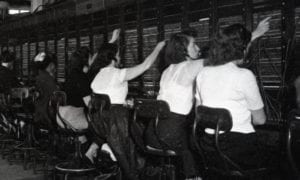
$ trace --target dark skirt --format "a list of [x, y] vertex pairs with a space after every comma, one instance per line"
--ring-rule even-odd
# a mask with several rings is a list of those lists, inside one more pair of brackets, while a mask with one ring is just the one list
[[[246, 134], [234, 132], [228, 132], [220, 135], [219, 140], [219, 145], [222, 152], [226, 155], [234, 162], [239, 165], [243, 169], [253, 169], [265, 166], [266, 158], [263, 152], [262, 147], [259, 142], [256, 133], [252, 133]], [[214, 135], [210, 135], [205, 133], [201, 140], [201, 146], [204, 150], [206, 159], [210, 166], [222, 168], [223, 162], [217, 152], [215, 148], [214, 142], [215, 140]]]
[[[108, 143], [117, 159], [117, 160], [121, 167], [127, 178], [134, 180], [137, 176], [135, 160], [135, 151], [133, 142], [129, 135], [128, 128], [128, 116], [129, 114], [127, 109], [121, 105], [112, 105], [109, 111], [104, 111], [101, 117], [94, 119], [98, 120], [95, 122], [97, 131], [97, 135], [100, 140], [97, 142], [101, 142], [101, 139]], [[100, 147], [103, 144], [99, 144]]]
[[174, 151], [179, 154], [181, 159], [183, 163], [183, 168], [185, 176], [188, 177], [197, 175], [196, 171], [196, 167], [193, 155], [189, 147], [189, 140], [188, 129], [190, 126], [190, 124], [186, 117], [187, 116], [171, 113], [170, 117], [166, 119], [161, 119], [158, 124], [156, 133], [154, 130], [154, 121], [150, 122], [147, 128], [146, 133], [146, 138], [147, 144], [153, 147], [161, 148], [161, 144], [157, 137], [158, 136], [163, 143], [162, 145]]

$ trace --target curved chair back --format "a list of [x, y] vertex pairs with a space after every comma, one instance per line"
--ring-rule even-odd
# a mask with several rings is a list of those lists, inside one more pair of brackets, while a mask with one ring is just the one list
[[195, 123], [199, 122], [200, 123], [199, 125], [204, 128], [208, 128], [216, 130], [216, 133], [219, 133], [219, 131], [226, 131], [224, 132], [230, 131], [230, 130], [232, 127], [232, 118], [230, 113], [227, 109], [219, 108], [212, 108], [204, 106], [198, 106], [196, 109], [196, 119]]
[[8, 101], [11, 106], [17, 108], [19, 108], [23, 106], [24, 100], [29, 98], [30, 94], [30, 88], [26, 87], [21, 87], [23, 88], [12, 88], [9, 95]]
[[[97, 137], [101, 136], [101, 134], [99, 131], [99, 129], [96, 123], [94, 123], [98, 120], [95, 118], [101, 118], [104, 109], [105, 110], [109, 110], [111, 105], [109, 96], [106, 94], [92, 94], [91, 97], [91, 99], [88, 106], [89, 111], [87, 119], [90, 127], [93, 132]], [[104, 127], [103, 130], [105, 129]]]
[[63, 91], [54, 91], [50, 98], [47, 109], [48, 113], [48, 115], [51, 121], [54, 128], [57, 128], [58, 126], [56, 121], [56, 117], [58, 114], [58, 116], [61, 120], [65, 127], [66, 129], [67, 125], [62, 117], [60, 116], [59, 111], [59, 107], [62, 106], [66, 105], [67, 97], [66, 93]]
[[91, 113], [94, 113], [99, 110], [100, 110], [101, 113], [103, 110], [107, 110], [111, 108], [110, 107], [111, 105], [109, 96], [105, 94], [92, 94], [91, 96], [91, 100], [89, 104], [89, 111], [90, 109]]
[[288, 161], [294, 174], [297, 178], [298, 180], [300, 177], [300, 173], [298, 168], [297, 165], [299, 166], [300, 165], [295, 162], [299, 162], [295, 159], [294, 153], [298, 152], [295, 146], [300, 145], [296, 143], [299, 142], [300, 138], [300, 111], [298, 110], [292, 110], [289, 114], [288, 118], [287, 135], [287, 145], [286, 143]]
[[224, 133], [229, 132], [232, 127], [232, 119], [231, 114], [227, 109], [221, 108], [214, 108], [203, 106], [201, 105], [196, 108], [196, 115], [193, 126], [193, 140], [198, 151], [204, 160], [204, 164], [206, 169], [208, 169], [212, 167], [207, 167], [207, 163], [208, 161], [206, 155], [204, 155], [203, 149], [200, 144], [200, 139], [203, 134], [204, 130], [204, 129], [209, 128], [214, 130], [214, 144], [216, 152], [218, 152], [219, 156], [219, 158], [223, 160], [224, 164], [225, 171], [229, 172], [230, 171], [228, 165], [229, 165], [238, 171], [234, 171], [234, 173], [241, 175], [243, 174], [243, 170], [235, 163], [224, 154], [221, 150], [219, 143], [219, 136], [220, 132]]
[[19, 88], [12, 88], [9, 95], [8, 94], [7, 102], [8, 106], [13, 114], [20, 118], [24, 121], [30, 122], [33, 118], [34, 106], [34, 97], [32, 91], [33, 88], [31, 87], [23, 87]]
[[8, 94], [2, 93], [0, 93], [0, 112], [6, 112], [8, 109]]
[[149, 121], [155, 119], [154, 130], [157, 137], [162, 147], [166, 147], [167, 145], [161, 140], [157, 134], [157, 131], [156, 131], [159, 120], [164, 118], [168, 118], [170, 114], [170, 110], [169, 106], [166, 101], [151, 99], [136, 99], [134, 103], [134, 110], [133, 121], [130, 128], [132, 134], [136, 144], [137, 144], [140, 149], [145, 150], [145, 146], [142, 136], [143, 138], [143, 132], [139, 129], [142, 129], [138, 127], [140, 122], [145, 123], [150, 125]]

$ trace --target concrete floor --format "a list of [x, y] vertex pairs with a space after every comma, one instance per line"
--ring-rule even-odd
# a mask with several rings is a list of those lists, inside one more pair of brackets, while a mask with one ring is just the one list
[[21, 164], [17, 164], [9, 165], [9, 164], [6, 159], [2, 159], [2, 157], [0, 157], [0, 180], [43, 180], [43, 174], [36, 174], [38, 175], [33, 174], [33, 173], [32, 169], [26, 170], [26, 171], [24, 170], [22, 165]]

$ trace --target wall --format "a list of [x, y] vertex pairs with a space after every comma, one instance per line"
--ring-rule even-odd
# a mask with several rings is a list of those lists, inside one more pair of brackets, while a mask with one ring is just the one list
[[[258, 22], [267, 16], [271, 16], [271, 29], [266, 35], [253, 45], [252, 55], [253, 59], [249, 64], [249, 68], [253, 70], [257, 76], [265, 102], [269, 120], [275, 123], [282, 121], [282, 98], [285, 91], [287, 74], [299, 70], [288, 71], [289, 66], [298, 67], [296, 57], [299, 57], [299, 52], [291, 53], [294, 48], [299, 45], [300, 31], [299, 25], [300, 13], [299, 2], [292, 0], [206, 0], [199, 1], [194, 0], [152, 0], [140, 1], [129, 4], [123, 4], [117, 7], [75, 17], [63, 17], [51, 21], [51, 14], [43, 13], [50, 20], [33, 26], [28, 22], [17, 28], [1, 31], [2, 41], [1, 47], [2, 51], [8, 48], [16, 53], [18, 60], [19, 74], [24, 80], [33, 79], [30, 75], [32, 59], [38, 51], [48, 50], [58, 54], [58, 65], [57, 80], [63, 83], [69, 56], [77, 47], [86, 45], [95, 51], [103, 41], [108, 39], [112, 30], [120, 27], [124, 30], [121, 36], [121, 53], [125, 67], [129, 67], [139, 63], [148, 55], [159, 40], [168, 39], [172, 33], [181, 31], [185, 27], [190, 26], [198, 30], [199, 34], [197, 41], [200, 47], [207, 46], [210, 38], [218, 29], [234, 23], [241, 23], [250, 29], [256, 28]], [[159, 59], [145, 74], [129, 83], [130, 95], [135, 96], [145, 95], [150, 97], [158, 91], [160, 74], [159, 69]]]

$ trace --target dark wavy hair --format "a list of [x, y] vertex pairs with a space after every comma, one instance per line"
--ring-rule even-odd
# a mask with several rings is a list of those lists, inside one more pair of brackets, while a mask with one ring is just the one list
[[72, 54], [70, 58], [70, 67], [69, 71], [76, 70], [82, 70], [85, 65], [88, 65], [88, 62], [90, 54], [91, 53], [89, 48], [85, 46], [81, 47], [74, 52]]
[[56, 67], [57, 63], [57, 59], [55, 54], [47, 52], [45, 52], [45, 57], [43, 61], [40, 61], [34, 62], [34, 65], [37, 70], [45, 70], [49, 65], [49, 64], [53, 63]]
[[96, 58], [91, 66], [90, 72], [91, 76], [96, 75], [100, 70], [100, 69], [105, 67], [111, 63], [112, 61], [117, 59], [115, 58], [119, 48], [117, 44], [107, 43], [103, 43], [105, 44], [102, 44], [98, 51], [97, 57]]
[[225, 64], [228, 62], [230, 62], [238, 59], [242, 59], [244, 56], [244, 51], [247, 47], [247, 46], [251, 39], [251, 32], [246, 29], [243, 25], [239, 24], [234, 24], [227, 27], [218, 33], [217, 34], [211, 42], [211, 45], [209, 53], [209, 57], [204, 63], [205, 66], [215, 66]]
[[187, 46], [189, 45], [190, 39], [190, 38], [194, 38], [197, 36], [197, 32], [194, 29], [190, 28], [188, 29], [181, 31], [183, 32], [173, 34], [167, 44], [165, 48], [165, 53], [164, 51], [165, 62], [167, 66], [171, 64], [177, 64], [186, 60], [187, 53]]

